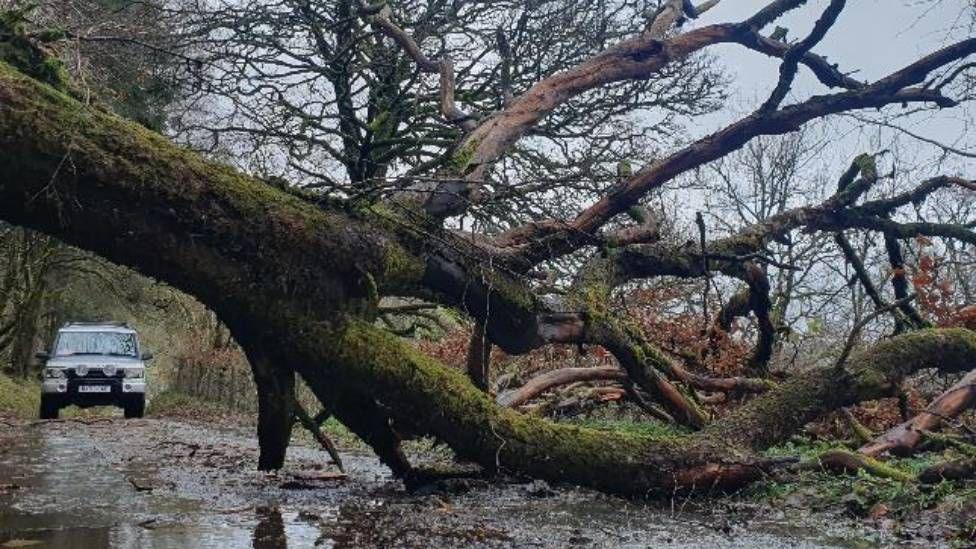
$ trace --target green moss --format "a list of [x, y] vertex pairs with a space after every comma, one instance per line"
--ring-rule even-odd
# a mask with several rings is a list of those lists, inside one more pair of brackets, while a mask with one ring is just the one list
[[916, 480], [915, 475], [905, 471], [898, 467], [886, 463], [872, 457], [865, 456], [849, 450], [836, 448], [827, 452], [830, 454], [846, 456], [854, 460], [860, 461], [861, 465], [858, 471], [863, 471], [874, 476], [882, 478], [891, 479], [903, 482], [913, 482]]
[[626, 433], [643, 436], [656, 440], [676, 440], [688, 436], [689, 432], [675, 424], [669, 424], [654, 420], [644, 421], [610, 420], [602, 419], [583, 419], [577, 422], [581, 427], [603, 431], [619, 433]]
[[[365, 443], [351, 431], [334, 417], [330, 417], [321, 425], [321, 431], [327, 435], [342, 451], [366, 452], [370, 450]], [[293, 430], [292, 441], [311, 447], [320, 448], [320, 444], [308, 430], [297, 426]]]
[[495, 293], [499, 294], [505, 300], [526, 311], [535, 311], [537, 308], [537, 298], [535, 294], [520, 282], [494, 270], [487, 270], [480, 273], [486, 279], [486, 284]]
[[886, 397], [905, 376], [927, 367], [938, 367], [945, 373], [964, 371], [971, 367], [971, 358], [976, 345], [976, 332], [961, 328], [943, 329], [921, 329], [876, 343], [869, 348], [850, 357], [847, 368], [852, 374], [854, 384], [853, 389], [864, 399]]
[[479, 144], [479, 140], [475, 139], [469, 139], [463, 143], [459, 149], [453, 153], [448, 164], [455, 173], [462, 175], [466, 173], [473, 158]]
[[877, 179], [877, 166], [875, 158], [873, 154], [864, 153], [856, 157], [853, 163], [857, 166], [861, 173], [862, 178], [872, 181]]
[[39, 33], [36, 37], [28, 37], [26, 28], [27, 16], [36, 6], [28, 5], [22, 8], [0, 11], [0, 61], [11, 64], [19, 70], [61, 91], [68, 91], [72, 90], [70, 79], [62, 61], [41, 48], [38, 43], [57, 40], [64, 37], [63, 30], [53, 29]]
[[48, 57], [42, 61], [38, 67], [38, 76], [40, 80], [51, 83], [56, 87], [66, 87], [70, 79], [64, 64], [60, 59], [53, 57]]
[[[891, 458], [873, 471], [863, 470], [847, 474], [825, 471], [817, 467], [803, 471], [779, 481], [765, 480], [746, 489], [739, 495], [779, 505], [785, 500], [800, 508], [817, 508], [841, 511], [862, 517], [878, 505], [884, 505], [889, 511], [890, 518], [906, 518], [914, 522], [918, 520], [920, 511], [973, 496], [972, 483], [944, 482], [934, 485], [924, 485], [915, 481], [916, 475], [923, 470], [947, 458], [939, 453], [925, 453], [906, 458]], [[836, 449], [834, 441], [801, 439], [797, 437], [789, 442], [769, 449], [764, 453], [771, 457], [798, 457], [804, 461], [815, 460], [826, 452]]]
[[388, 110], [381, 112], [369, 122], [368, 126], [370, 131], [373, 133], [379, 133], [383, 127], [390, 118], [391, 114]]
[[390, 243], [382, 250], [382, 264], [383, 274], [382, 278], [386, 286], [396, 287], [415, 283], [423, 277], [426, 267], [422, 259], [415, 255], [410, 253], [397, 243]]
[[425, 434], [451, 441], [451, 446], [462, 457], [485, 463], [494, 463], [549, 480], [567, 479], [623, 493], [647, 489], [648, 484], [664, 484], [660, 478], [651, 483], [648, 477], [662, 474], [660, 470], [646, 465], [644, 458], [665, 453], [679, 442], [673, 437], [653, 437], [643, 432], [597, 430], [574, 425], [558, 424], [499, 407], [471, 384], [460, 372], [445, 368], [392, 336], [365, 323], [351, 320], [340, 333], [322, 339], [329, 340], [330, 362], [338, 367], [344, 380], [365, 389], [385, 403], [397, 403], [391, 409], [395, 417], [423, 429]]

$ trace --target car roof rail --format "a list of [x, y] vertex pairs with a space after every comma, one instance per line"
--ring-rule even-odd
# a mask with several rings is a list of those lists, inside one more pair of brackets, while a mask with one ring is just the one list
[[127, 322], [115, 321], [74, 321], [65, 323], [64, 327], [77, 326], [110, 326], [126, 328], [130, 328]]

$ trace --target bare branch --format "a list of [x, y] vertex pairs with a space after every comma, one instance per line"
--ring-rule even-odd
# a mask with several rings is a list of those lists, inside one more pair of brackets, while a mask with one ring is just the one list
[[802, 40], [790, 46], [785, 52], [779, 71], [779, 79], [775, 88], [769, 97], [758, 110], [767, 111], [775, 110], [786, 96], [796, 75], [800, 61], [810, 50], [824, 38], [827, 32], [834, 24], [846, 4], [846, 0], [832, 0], [821, 16], [817, 21], [810, 34]]

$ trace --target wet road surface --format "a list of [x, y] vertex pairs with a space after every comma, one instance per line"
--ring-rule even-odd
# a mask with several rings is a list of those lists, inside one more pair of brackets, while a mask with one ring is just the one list
[[106, 548], [249, 547], [259, 548], [350, 547], [867, 547], [878, 543], [844, 524], [808, 517], [795, 524], [783, 516], [770, 520], [728, 511], [707, 515], [688, 511], [684, 502], [649, 507], [575, 488], [552, 488], [543, 483], [514, 484], [464, 480], [436, 490], [407, 493], [372, 456], [353, 453], [343, 456], [349, 478], [340, 478], [328, 465], [327, 455], [313, 448], [292, 446], [286, 469], [273, 475], [255, 471], [257, 450], [252, 436], [246, 430], [170, 420], [110, 420], [85, 423], [68, 421], [0, 426], [0, 547]]

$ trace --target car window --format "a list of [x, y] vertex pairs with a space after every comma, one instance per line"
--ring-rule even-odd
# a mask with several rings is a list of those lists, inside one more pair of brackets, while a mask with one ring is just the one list
[[55, 352], [56, 356], [66, 356], [84, 354], [126, 356], [137, 357], [137, 344], [135, 334], [131, 333], [105, 332], [61, 332], [58, 337]]

